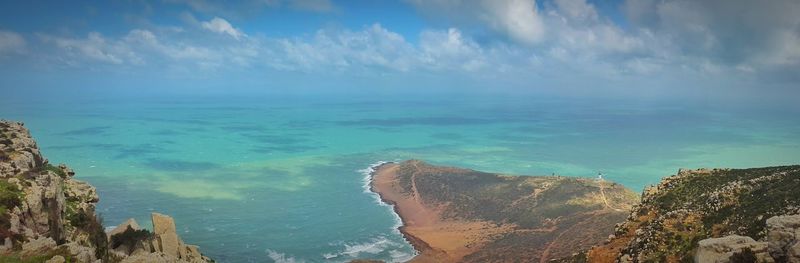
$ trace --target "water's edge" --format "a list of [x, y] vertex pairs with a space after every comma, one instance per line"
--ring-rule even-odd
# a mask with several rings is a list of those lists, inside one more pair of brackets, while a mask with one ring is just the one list
[[403, 222], [402, 218], [398, 212], [396, 205], [385, 201], [378, 192], [376, 192], [372, 186], [373, 179], [380, 167], [387, 164], [391, 164], [396, 163], [389, 161], [379, 161], [372, 164], [367, 168], [358, 171], [364, 175], [363, 184], [364, 192], [368, 194], [374, 198], [376, 203], [381, 206], [387, 208], [394, 217], [395, 223], [391, 229], [394, 233], [402, 236], [404, 241], [414, 249], [414, 252], [406, 258], [398, 258], [396, 262], [406, 262], [417, 256], [420, 253], [414, 245], [412, 241], [408, 239], [407, 235], [402, 232]]

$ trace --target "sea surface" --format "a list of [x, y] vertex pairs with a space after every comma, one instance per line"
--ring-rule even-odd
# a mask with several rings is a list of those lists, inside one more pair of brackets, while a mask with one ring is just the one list
[[161, 212], [175, 217], [180, 236], [188, 243], [200, 245], [203, 252], [220, 262], [344, 262], [356, 258], [372, 258], [395, 262], [407, 259], [415, 254], [396, 229], [399, 219], [366, 188], [370, 164], [416, 158], [440, 165], [449, 165], [510, 174], [596, 177], [598, 173], [637, 191], [682, 168], [715, 167], [753, 167], [800, 163], [800, 118], [783, 112], [696, 104], [501, 97], [384, 96], [353, 98], [330, 96], [267, 96], [248, 98], [193, 98], [52, 100], [0, 101], [0, 118], [23, 121], [38, 141], [43, 154], [53, 163], [67, 163], [77, 172], [77, 178], [97, 186], [102, 199], [98, 205], [106, 226], [113, 226], [131, 217], [149, 227], [149, 212]]

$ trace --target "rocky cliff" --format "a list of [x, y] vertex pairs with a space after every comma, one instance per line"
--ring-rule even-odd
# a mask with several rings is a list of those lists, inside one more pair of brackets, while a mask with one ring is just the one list
[[74, 172], [65, 165], [54, 166], [43, 157], [28, 130], [20, 123], [0, 120], [0, 262], [207, 262], [211, 260], [201, 255], [197, 247], [184, 244], [176, 234], [173, 218], [153, 213], [153, 232], [140, 228], [132, 218], [107, 234], [100, 219], [95, 213], [95, 207], [99, 199], [95, 188], [87, 183], [74, 179]]
[[615, 232], [603, 245], [592, 248], [584, 255], [577, 256], [567, 261], [580, 262], [782, 262], [800, 262], [800, 216], [786, 216], [800, 213], [800, 166], [783, 166], [777, 167], [742, 169], [717, 169], [681, 170], [675, 175], [664, 178], [660, 184], [647, 188], [642, 195], [641, 203], [633, 208], [627, 219], [616, 227]]

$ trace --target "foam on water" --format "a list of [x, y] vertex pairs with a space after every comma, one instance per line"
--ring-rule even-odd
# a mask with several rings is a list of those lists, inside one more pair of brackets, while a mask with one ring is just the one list
[[364, 176], [362, 180], [363, 192], [368, 194], [374, 198], [376, 204], [386, 208], [394, 215], [395, 223], [392, 227], [393, 231], [400, 235], [400, 233], [398, 228], [402, 226], [402, 220], [398, 214], [394, 210], [394, 206], [386, 203], [382, 201], [378, 193], [372, 191], [371, 184], [373, 179], [373, 175], [378, 167], [384, 164], [391, 163], [388, 161], [379, 161], [372, 164], [368, 167], [364, 169], [358, 170]]
[[268, 257], [277, 263], [302, 263], [306, 261], [296, 259], [296, 258], [292, 257], [280, 252], [269, 249], [267, 249], [266, 252]]
[[360, 243], [344, 243], [342, 249], [333, 253], [326, 253], [321, 256], [327, 261], [344, 260], [344, 261], [361, 258], [370, 258], [387, 251], [391, 258], [390, 262], [405, 262], [412, 258], [414, 254], [405, 253], [395, 249], [386, 250], [392, 248], [396, 248], [399, 244], [391, 240], [385, 236], [377, 236], [366, 242]]

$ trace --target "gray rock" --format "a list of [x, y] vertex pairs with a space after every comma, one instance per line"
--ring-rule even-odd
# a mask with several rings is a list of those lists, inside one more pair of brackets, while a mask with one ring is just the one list
[[95, 253], [95, 248], [91, 247], [84, 246], [75, 242], [70, 242], [60, 246], [61, 247], [66, 247], [69, 252], [73, 255], [78, 262], [92, 262], [96, 260]]
[[141, 230], [141, 228], [134, 218], [130, 218], [113, 229], [107, 233], [109, 240], [115, 235], [119, 234], [125, 231], [129, 227], [133, 229], [134, 230]]
[[66, 262], [66, 260], [63, 256], [59, 255], [57, 255], [46, 261], [44, 262], [47, 263], [62, 263]]
[[769, 218], [766, 222], [767, 226], [767, 240], [769, 243], [769, 251], [773, 258], [783, 261], [790, 262], [800, 262], [800, 254], [793, 252], [800, 238], [800, 215], [786, 215], [782, 216], [777, 216]]
[[56, 246], [56, 242], [52, 238], [46, 237], [39, 237], [41, 238], [33, 239], [22, 244], [22, 250], [21, 254], [24, 256], [29, 256], [42, 254], [50, 251], [54, 250]]
[[724, 263], [731, 262], [730, 258], [736, 253], [741, 253], [746, 249], [752, 251], [758, 262], [775, 262], [769, 255], [768, 250], [768, 244], [765, 242], [758, 242], [749, 237], [735, 235], [725, 236], [726, 237], [705, 239], [698, 242], [698, 247], [694, 258], [696, 263]]

